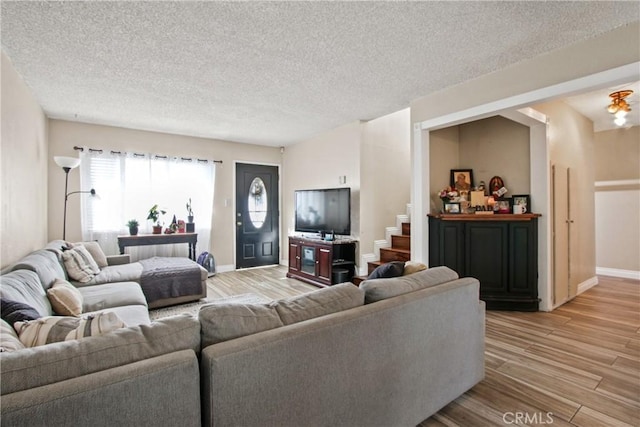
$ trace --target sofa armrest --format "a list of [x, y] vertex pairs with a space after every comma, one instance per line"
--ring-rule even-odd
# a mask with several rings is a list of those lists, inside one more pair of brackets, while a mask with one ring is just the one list
[[111, 266], [117, 265], [128, 264], [131, 262], [130, 259], [130, 255], [128, 254], [123, 254], [121, 255], [111, 255], [106, 257], [108, 265]]
[[[187, 426], [200, 427], [201, 421], [198, 359], [192, 349], [169, 353], [131, 363], [124, 363], [120, 366], [54, 383], [17, 392], [3, 395], [1, 412], [3, 424], [10, 425], [122, 425]], [[81, 415], [77, 412], [76, 408], [81, 408]]]

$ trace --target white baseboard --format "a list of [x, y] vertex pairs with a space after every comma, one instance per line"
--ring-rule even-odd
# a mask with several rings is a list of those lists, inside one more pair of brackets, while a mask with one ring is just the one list
[[596, 274], [600, 275], [616, 277], [636, 280], [640, 280], [640, 271], [627, 270], [607, 268], [603, 267], [596, 267]]
[[235, 266], [233, 265], [221, 265], [216, 267], [216, 271], [219, 273], [223, 273], [226, 272], [235, 271]]
[[579, 284], [578, 283], [577, 291], [577, 295], [579, 295], [582, 293], [595, 286], [599, 283], [598, 278], [594, 276], [594, 277], [591, 278]]

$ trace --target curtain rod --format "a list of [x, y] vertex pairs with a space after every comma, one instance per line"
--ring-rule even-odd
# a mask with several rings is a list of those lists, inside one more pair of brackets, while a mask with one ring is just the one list
[[[100, 149], [88, 148], [89, 152], [94, 152], [101, 153], [105, 150]], [[175, 158], [180, 158], [181, 160], [188, 161], [194, 160], [193, 158], [187, 157], [183, 157], [175, 156]], [[154, 155], [155, 158], [169, 159], [169, 156], [163, 155]], [[132, 153], [134, 157], [142, 157], [146, 155], [143, 153]], [[74, 146], [73, 150], [84, 151], [84, 147]], [[109, 152], [112, 154], [126, 154], [120, 151], [113, 151], [113, 150]], [[222, 164], [224, 162], [220, 160], [210, 160], [214, 163]], [[194, 159], [200, 162], [205, 162], [210, 161], [206, 159]]]

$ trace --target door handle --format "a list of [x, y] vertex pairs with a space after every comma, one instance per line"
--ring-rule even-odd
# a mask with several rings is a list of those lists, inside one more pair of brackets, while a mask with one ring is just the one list
[[238, 221], [237, 224], [237, 226], [242, 226], [242, 222]]

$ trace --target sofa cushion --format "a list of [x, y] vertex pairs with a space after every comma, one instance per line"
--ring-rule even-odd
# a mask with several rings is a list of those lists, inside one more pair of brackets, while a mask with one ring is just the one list
[[141, 289], [139, 284], [134, 282], [118, 282], [77, 288], [83, 298], [83, 311], [87, 312], [108, 309], [115, 307], [131, 305], [139, 305], [147, 308], [147, 302]]
[[266, 303], [260, 304], [236, 302], [227, 302], [220, 300], [202, 306], [199, 311], [198, 318], [201, 324], [201, 330], [202, 348], [217, 343], [279, 327], [283, 324], [273, 303]]
[[124, 322], [127, 327], [133, 326], [146, 325], [150, 324], [151, 322], [147, 307], [140, 305], [130, 305], [126, 306], [115, 307], [104, 310], [83, 313], [83, 316], [99, 313], [103, 311], [108, 311], [116, 313], [120, 319]]
[[0, 354], [0, 375], [3, 379], [0, 383], [0, 394], [6, 394], [61, 381], [147, 359], [153, 357], [181, 350], [192, 349], [198, 354], [200, 350], [200, 326], [196, 318], [189, 315], [179, 315], [160, 320], [150, 324], [118, 329], [108, 334], [79, 340], [66, 341]]
[[388, 278], [363, 281], [359, 287], [365, 291], [365, 303], [369, 303], [377, 301], [437, 285], [454, 280], [458, 279], [458, 275], [455, 271], [443, 266], [440, 266], [421, 271], [410, 275], [393, 278]]
[[418, 262], [411, 261], [407, 261], [404, 266], [404, 269], [402, 275], [407, 275], [411, 274], [427, 269], [427, 267], [425, 264]]
[[83, 311], [83, 296], [77, 288], [65, 280], [61, 279], [57, 279], [53, 286], [47, 290], [47, 295], [54, 311], [57, 315], [78, 317]]
[[25, 347], [19, 339], [17, 334], [14, 328], [10, 324], [3, 320], [0, 320], [0, 352], [6, 352], [18, 350], [25, 348]]
[[12, 271], [21, 270], [29, 270], [35, 272], [40, 279], [43, 288], [47, 289], [52, 286], [56, 279], [65, 279], [66, 275], [65, 271], [56, 254], [49, 250], [41, 249], [31, 253], [20, 260], [12, 266]]
[[80, 242], [74, 243], [72, 247], [76, 247], [80, 245], [86, 248], [89, 253], [100, 269], [108, 266], [107, 258], [101, 247], [98, 242], [94, 241], [89, 241], [85, 242]]
[[15, 322], [29, 320], [34, 320], [42, 317], [35, 308], [25, 303], [6, 299], [0, 299], [0, 312], [2, 320], [6, 321], [9, 325], [13, 325]]
[[110, 266], [104, 268], [88, 282], [84, 283], [79, 283], [71, 282], [80, 288], [88, 285], [93, 285], [109, 283], [124, 282], [137, 282], [139, 283], [143, 268], [139, 262], [136, 262], [127, 264]]
[[400, 276], [403, 274], [404, 266], [404, 262], [400, 261], [393, 261], [381, 265], [376, 268], [367, 278], [367, 280], [382, 278], [391, 278]]
[[79, 245], [63, 252], [62, 256], [65, 268], [70, 278], [81, 283], [86, 283], [92, 280], [94, 276], [100, 272], [100, 269], [84, 246]]
[[364, 303], [364, 291], [360, 289], [351, 283], [343, 283], [336, 285], [320, 289], [309, 293], [294, 297], [277, 301], [275, 306], [282, 322], [286, 325], [299, 322], [321, 316], [363, 305]]
[[17, 322], [13, 325], [18, 334], [20, 341], [27, 347], [34, 347], [56, 342], [71, 340], [76, 340], [87, 337], [101, 335], [126, 326], [124, 323], [114, 312], [101, 312], [80, 318], [63, 316], [56, 316], [44, 317], [31, 321]]
[[21, 302], [26, 304], [36, 309], [41, 316], [49, 316], [53, 314], [52, 308], [37, 273], [29, 270], [16, 270], [0, 276], [0, 298]]

